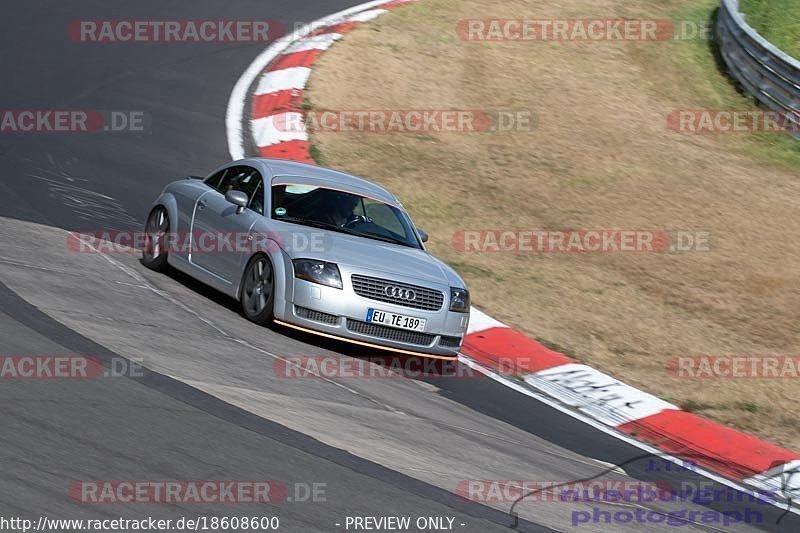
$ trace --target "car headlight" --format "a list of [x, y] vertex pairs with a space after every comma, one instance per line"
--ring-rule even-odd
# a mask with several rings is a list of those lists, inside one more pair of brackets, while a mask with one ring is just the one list
[[333, 263], [318, 260], [306, 259], [297, 259], [293, 261], [295, 278], [301, 279], [315, 283], [332, 287], [342, 289], [342, 282], [340, 273], [337, 265]]
[[451, 287], [450, 290], [450, 311], [466, 313], [470, 311], [470, 300], [469, 291], [466, 289]]

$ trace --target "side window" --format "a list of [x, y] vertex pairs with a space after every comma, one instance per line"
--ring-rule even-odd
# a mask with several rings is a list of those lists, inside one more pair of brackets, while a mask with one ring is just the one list
[[244, 182], [244, 181], [254, 170], [248, 167], [240, 166], [236, 166], [232, 167], [229, 167], [224, 175], [215, 188], [219, 192], [224, 195], [231, 190], [242, 190], [241, 186]]
[[204, 182], [205, 184], [214, 189], [218, 189], [219, 184], [223, 177], [231, 168], [226, 168], [209, 176]]
[[228, 171], [220, 181], [217, 188], [218, 192], [224, 195], [231, 190], [235, 190], [243, 192], [248, 195], [249, 201], [248, 207], [259, 214], [263, 214], [264, 203], [263, 192], [263, 180], [260, 173], [252, 167], [244, 166], [236, 166], [228, 169]]

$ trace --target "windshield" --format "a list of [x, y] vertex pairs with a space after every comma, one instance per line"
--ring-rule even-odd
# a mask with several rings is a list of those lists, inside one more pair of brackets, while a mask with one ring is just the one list
[[419, 249], [421, 247], [407, 215], [396, 207], [374, 199], [343, 191], [313, 186], [288, 184], [272, 186], [272, 218], [278, 220], [351, 234], [375, 240], [393, 243]]

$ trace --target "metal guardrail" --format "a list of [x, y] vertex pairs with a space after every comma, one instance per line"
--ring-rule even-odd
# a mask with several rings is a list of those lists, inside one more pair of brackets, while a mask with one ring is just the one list
[[765, 107], [781, 114], [786, 121], [784, 126], [789, 129], [794, 137], [800, 139], [800, 62], [777, 48], [765, 39], [746, 23], [743, 16], [739, 11], [739, 0], [721, 0], [716, 29], [722, 56], [732, 76]]

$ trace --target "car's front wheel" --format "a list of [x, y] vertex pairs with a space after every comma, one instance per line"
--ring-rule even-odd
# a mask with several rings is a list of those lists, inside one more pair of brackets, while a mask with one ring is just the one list
[[263, 255], [257, 255], [250, 260], [244, 272], [241, 293], [241, 301], [243, 313], [248, 320], [258, 324], [264, 325], [273, 320], [274, 316], [274, 273], [270, 259]]
[[157, 206], [151, 212], [145, 226], [145, 241], [141, 260], [144, 265], [152, 270], [163, 271], [167, 264], [167, 256], [166, 237], [169, 231], [169, 220], [167, 212], [165, 208], [161, 206]]

